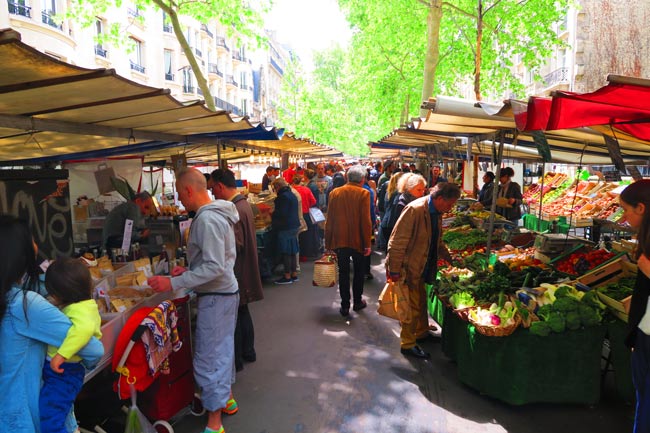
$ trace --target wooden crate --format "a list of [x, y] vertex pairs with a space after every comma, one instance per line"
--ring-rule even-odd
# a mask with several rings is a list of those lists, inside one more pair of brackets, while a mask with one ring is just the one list
[[582, 276], [577, 278], [577, 281], [594, 288], [610, 283], [616, 282], [621, 278], [628, 277], [636, 275], [638, 267], [630, 262], [625, 255], [623, 255], [598, 267]]

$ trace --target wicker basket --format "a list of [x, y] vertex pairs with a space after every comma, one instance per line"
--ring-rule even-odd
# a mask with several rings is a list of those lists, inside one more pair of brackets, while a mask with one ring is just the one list
[[332, 287], [337, 284], [338, 278], [338, 269], [336, 255], [333, 253], [327, 253], [323, 256], [314, 262], [313, 276], [312, 283], [314, 286], [327, 287]]
[[521, 318], [518, 313], [514, 317], [514, 324], [509, 326], [501, 327], [487, 326], [481, 325], [476, 322], [469, 315], [468, 318], [469, 322], [473, 325], [480, 334], [491, 337], [499, 337], [511, 335], [517, 328], [521, 323]]

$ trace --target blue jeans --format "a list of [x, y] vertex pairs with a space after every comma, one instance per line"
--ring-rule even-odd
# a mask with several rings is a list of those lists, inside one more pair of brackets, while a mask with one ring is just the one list
[[51, 369], [49, 361], [46, 361], [43, 368], [43, 385], [41, 389], [39, 400], [39, 408], [41, 424], [41, 433], [68, 433], [66, 421], [73, 407], [74, 402], [83, 384], [85, 373], [85, 368], [79, 363], [63, 363], [61, 367], [66, 371], [60, 374], [55, 372]]
[[634, 433], [645, 433], [650, 432], [650, 336], [644, 334], [641, 330], [637, 330], [636, 341], [631, 357], [632, 376], [634, 385], [636, 392], [636, 409], [634, 427]]
[[195, 381], [200, 390], [203, 405], [208, 411], [213, 412], [225, 407], [230, 396], [231, 386], [235, 380], [234, 336], [239, 302], [239, 294], [229, 295], [220, 295], [208, 294], [198, 296], [197, 305], [198, 309], [196, 321], [195, 342], [195, 350], [193, 362]]
[[341, 307], [345, 309], [350, 309], [350, 259], [352, 259], [354, 270], [352, 286], [353, 305], [360, 305], [362, 300], [363, 289], [365, 274], [365, 262], [363, 254], [351, 248], [340, 248], [336, 250], [339, 272], [339, 288], [341, 299]]

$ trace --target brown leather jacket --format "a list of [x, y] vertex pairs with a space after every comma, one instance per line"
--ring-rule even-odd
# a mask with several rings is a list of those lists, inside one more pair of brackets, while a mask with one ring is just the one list
[[370, 193], [359, 184], [348, 183], [332, 191], [329, 198], [328, 210], [325, 223], [325, 245], [327, 249], [350, 248], [363, 253], [365, 248], [371, 248], [372, 223], [370, 217]]

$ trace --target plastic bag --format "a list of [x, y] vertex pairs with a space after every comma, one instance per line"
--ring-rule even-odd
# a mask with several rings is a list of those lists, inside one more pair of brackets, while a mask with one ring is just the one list
[[127, 416], [126, 425], [124, 433], [157, 433], [155, 428], [138, 408], [136, 404], [136, 393], [135, 388], [131, 384], [131, 406], [128, 411]]

